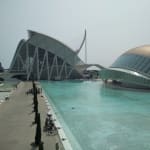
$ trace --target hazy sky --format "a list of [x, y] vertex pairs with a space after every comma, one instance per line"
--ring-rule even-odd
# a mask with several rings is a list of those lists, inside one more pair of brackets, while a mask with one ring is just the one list
[[[18, 43], [22, 38], [27, 39], [27, 31], [28, 29], [40, 32], [46, 34], [55, 38], [63, 42], [75, 50], [78, 49], [82, 40], [85, 27], [87, 30], [87, 37], [88, 59], [88, 63], [97, 63], [105, 66], [109, 66], [117, 57], [127, 50], [138, 46], [146, 44], [150, 44], [150, 0], [0, 0], [0, 60], [3, 64], [4, 67], [8, 68], [10, 64]], [[84, 49], [83, 49], [79, 56], [84, 60]]]

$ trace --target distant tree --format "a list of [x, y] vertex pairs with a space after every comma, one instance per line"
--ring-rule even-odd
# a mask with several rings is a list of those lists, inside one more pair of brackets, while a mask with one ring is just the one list
[[35, 145], [38, 146], [40, 145], [41, 141], [41, 124], [40, 113], [38, 113], [37, 117], [38, 115], [37, 120], [37, 125], [36, 130], [35, 141]]
[[39, 146], [39, 150], [44, 150], [43, 143], [42, 141]]
[[32, 123], [37, 124], [38, 120], [38, 112], [35, 112], [34, 122]]
[[38, 101], [37, 96], [36, 94], [33, 98], [34, 108], [34, 112], [38, 112]]
[[4, 68], [2, 67], [2, 63], [0, 61], [0, 72], [4, 72]]

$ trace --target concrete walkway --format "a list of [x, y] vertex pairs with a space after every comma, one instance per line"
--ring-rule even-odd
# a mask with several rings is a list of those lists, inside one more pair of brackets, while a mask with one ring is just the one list
[[[10, 97], [10, 100], [5, 102], [0, 105], [0, 150], [32, 150], [36, 148], [32, 148], [30, 144], [35, 141], [34, 140], [35, 136], [36, 125], [31, 125], [34, 120], [34, 113], [32, 113], [32, 100], [33, 96], [31, 95], [26, 95], [25, 93], [28, 89], [32, 87], [32, 86], [31, 82], [21, 82], [18, 87], [12, 94]], [[64, 149], [61, 143], [58, 135], [52, 136], [47, 136], [42, 130], [42, 140], [44, 143], [44, 150], [56, 150], [55, 146], [56, 142], [58, 142], [60, 146], [60, 150], [64, 150]], [[41, 128], [43, 128], [47, 111], [48, 111], [45, 103], [42, 97], [39, 94], [38, 98], [39, 106], [38, 104], [39, 111], [41, 115]]]

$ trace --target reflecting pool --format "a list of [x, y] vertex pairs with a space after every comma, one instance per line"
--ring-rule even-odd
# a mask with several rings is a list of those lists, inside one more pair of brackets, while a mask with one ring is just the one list
[[127, 90], [115, 89], [105, 87], [100, 81], [64, 81], [46, 82], [42, 81], [41, 84], [45, 92], [50, 99], [49, 99], [53, 105], [56, 112], [58, 118], [61, 123], [70, 142], [74, 150], [124, 150], [150, 150], [150, 93], [148, 92], [131, 91]]

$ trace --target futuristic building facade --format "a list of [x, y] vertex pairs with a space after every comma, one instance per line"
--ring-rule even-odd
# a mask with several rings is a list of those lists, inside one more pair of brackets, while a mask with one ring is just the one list
[[[78, 54], [80, 50], [74, 51], [70, 48], [61, 42], [53, 38], [33, 31], [29, 31], [29, 39], [27, 40], [21, 40], [18, 46], [12, 61], [9, 72], [12, 73], [18, 74], [18, 76], [23, 76], [27, 80], [31, 80], [34, 76], [34, 79], [39, 80], [56, 80], [71, 79], [75, 79], [82, 78], [84, 70], [87, 67], [82, 67], [80, 66], [84, 66], [84, 62], [78, 57]], [[84, 42], [83, 40], [82, 44], [82, 46]]]
[[110, 81], [113, 83], [114, 83], [128, 87], [141, 88], [150, 88], [150, 45], [145, 45], [147, 46], [143, 46], [132, 49], [126, 52], [117, 59], [110, 67], [106, 69], [102, 69], [100, 72], [100, 77], [106, 82]]

